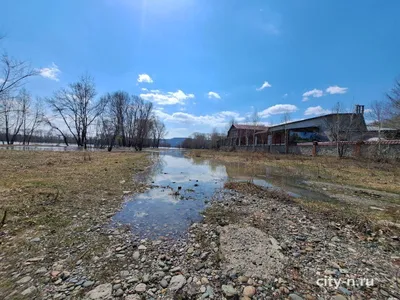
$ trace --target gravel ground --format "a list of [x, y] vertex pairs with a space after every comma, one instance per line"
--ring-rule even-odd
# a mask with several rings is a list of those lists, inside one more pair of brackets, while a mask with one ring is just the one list
[[[398, 274], [400, 261], [399, 252], [399, 237], [380, 232], [366, 234], [358, 231], [357, 226], [329, 221], [325, 218], [308, 212], [283, 194], [250, 187], [245, 182], [246, 188], [241, 192], [223, 190], [206, 211], [204, 222], [193, 224], [189, 229], [187, 235], [177, 240], [136, 240], [127, 228], [112, 228], [105, 226], [94, 228], [91, 234], [99, 237], [99, 241], [106, 240], [109, 247], [102, 252], [67, 268], [62, 259], [48, 268], [41, 267], [41, 259], [28, 259], [33, 276], [18, 276], [18, 283], [25, 288], [23, 294], [41, 299], [240, 299], [398, 299], [400, 295]], [[107, 272], [106, 281], [99, 279], [99, 272]], [[17, 299], [14, 294], [7, 299]]]

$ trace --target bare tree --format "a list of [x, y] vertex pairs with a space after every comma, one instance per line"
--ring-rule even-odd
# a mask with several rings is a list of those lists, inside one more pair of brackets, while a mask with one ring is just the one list
[[386, 95], [389, 101], [389, 107], [387, 115], [389, 116], [388, 121], [387, 121], [389, 126], [396, 128], [400, 128], [400, 79], [395, 81], [394, 87]]
[[26, 79], [32, 76], [38, 75], [38, 71], [31, 68], [27, 62], [17, 60], [10, 58], [7, 54], [3, 54], [0, 61], [0, 96], [6, 94], [10, 95], [11, 94], [18, 89], [25, 83]]
[[218, 148], [218, 144], [222, 137], [221, 134], [219, 134], [216, 128], [213, 128], [210, 138], [211, 142], [210, 140], [211, 145], [209, 146], [213, 149], [217, 149]]
[[30, 101], [30, 95], [23, 88], [16, 96], [12, 96], [8, 93], [3, 93], [0, 97], [0, 120], [2, 124], [5, 136], [6, 142], [11, 145], [15, 142], [20, 131], [27, 117], [27, 108]]
[[206, 149], [210, 147], [210, 136], [206, 134], [197, 132], [195, 133], [194, 133], [188, 138], [183, 141], [182, 146], [183, 148], [196, 149]]
[[333, 108], [331, 117], [326, 119], [325, 125], [328, 130], [328, 135], [330, 140], [334, 141], [336, 145], [337, 153], [338, 157], [343, 157], [346, 153], [350, 144], [346, 143], [349, 141], [362, 139], [362, 127], [364, 120], [359, 113], [344, 113], [342, 105], [338, 102]]
[[107, 101], [109, 108], [109, 112], [114, 120], [113, 122], [115, 122], [116, 136], [119, 135], [121, 138], [121, 143], [123, 147], [127, 146], [126, 126], [127, 112], [130, 104], [131, 98], [127, 92], [119, 91], [112, 94], [113, 95], [108, 95], [109, 99]]
[[[260, 117], [258, 112], [257, 109], [254, 109], [252, 116], [252, 125], [254, 126], [258, 126], [260, 121]], [[252, 131], [252, 138], [253, 146], [253, 150], [255, 150], [256, 140], [256, 128], [254, 127]]]
[[144, 103], [143, 100], [139, 102], [139, 108], [138, 113], [139, 111], [137, 122], [136, 120], [137, 127], [136, 131], [137, 131], [136, 143], [135, 147], [139, 150], [141, 151], [144, 145], [144, 142], [146, 138], [147, 138], [150, 131], [152, 111], [152, 103], [150, 102]]
[[68, 137], [66, 133], [62, 130], [60, 128], [54, 121], [47, 117], [43, 117], [43, 123], [49, 126], [52, 129], [49, 131], [54, 131], [58, 132], [58, 133], [62, 138], [66, 146], [69, 146]]
[[153, 142], [153, 147], [158, 148], [159, 148], [161, 139], [163, 139], [165, 136], [167, 132], [166, 133], [166, 128], [165, 124], [159, 119], [160, 118], [154, 117], [152, 121], [151, 132], [152, 130]]
[[373, 124], [375, 124], [378, 128], [378, 156], [382, 155], [381, 151], [382, 129], [387, 118], [387, 104], [385, 101], [381, 100], [381, 101], [376, 100], [372, 102], [370, 106], [371, 110], [370, 115], [374, 121]]
[[[103, 97], [99, 100], [95, 100], [96, 92], [95, 85], [92, 78], [87, 75], [85, 75], [77, 82], [70, 84], [68, 88], [56, 92], [53, 97], [46, 99], [55, 114], [60, 116], [69, 132], [73, 137], [78, 146], [83, 146], [86, 150], [87, 146], [88, 132], [91, 125], [103, 111], [106, 104]], [[67, 135], [64, 132], [63, 136]]]
[[41, 104], [40, 99], [37, 99], [33, 102], [30, 94], [24, 89], [21, 90], [20, 106], [22, 117], [22, 145], [29, 144], [31, 139], [35, 131], [43, 121], [43, 112]]

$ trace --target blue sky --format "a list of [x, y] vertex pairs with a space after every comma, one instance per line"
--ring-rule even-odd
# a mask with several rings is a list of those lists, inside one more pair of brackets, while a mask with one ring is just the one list
[[116, 90], [125, 90], [154, 102], [158, 116], [166, 123], [170, 137], [187, 136], [195, 131], [210, 132], [214, 126], [223, 131], [232, 116], [243, 123], [255, 109], [260, 113], [262, 122], [269, 124], [281, 123], [285, 111], [294, 120], [328, 112], [338, 100], [349, 110], [356, 103], [368, 105], [371, 101], [382, 98], [400, 72], [399, 0], [378, 1], [262, 0], [237, 1], [233, 0], [83, 0], [56, 1], [48, 0], [0, 0], [1, 7], [0, 32], [6, 35], [0, 45], [11, 56], [28, 61], [36, 68], [41, 68], [42, 76], [30, 79], [27, 87], [34, 96], [49, 96], [56, 90], [76, 80], [86, 72], [94, 77], [99, 95]]

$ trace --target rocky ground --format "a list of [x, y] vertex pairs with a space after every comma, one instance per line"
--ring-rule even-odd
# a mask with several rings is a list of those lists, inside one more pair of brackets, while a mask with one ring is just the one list
[[[96, 255], [77, 261], [72, 265], [68, 260], [70, 253], [65, 253], [65, 260], [56, 261], [51, 267], [42, 267], [42, 258], [27, 258], [26, 263], [31, 275], [20, 274], [17, 283], [25, 288], [21, 294], [39, 299], [240, 299], [398, 299], [400, 295], [400, 280], [398, 276], [400, 260], [399, 253], [399, 237], [392, 232], [360, 232], [357, 226], [329, 221], [323, 217], [310, 213], [292, 201], [290, 197], [275, 191], [263, 190], [246, 183], [229, 186], [236, 189], [222, 191], [206, 211], [204, 222], [192, 225], [185, 236], [177, 240], [136, 240], [127, 228], [112, 228], [108, 226], [99, 226], [89, 230], [91, 236], [98, 236], [100, 241], [106, 238], [111, 246]], [[102, 272], [107, 274], [105, 282], [98, 275]], [[17, 299], [16, 294], [9, 295], [8, 299]], [[40, 239], [31, 243], [40, 245]]]
[[[341, 195], [336, 197], [343, 205], [342, 211], [333, 210], [332, 206], [306, 205], [307, 200], [293, 198], [277, 190], [263, 189], [247, 182], [226, 184], [226, 188], [216, 194], [205, 211], [203, 222], [192, 224], [186, 234], [177, 239], [142, 240], [126, 226], [112, 227], [110, 219], [121, 205], [124, 193], [145, 191], [145, 185], [130, 184], [129, 175], [145, 168], [144, 156], [116, 155], [110, 159], [99, 154], [93, 157], [76, 181], [83, 181], [90, 173], [99, 174], [91, 180], [90, 197], [85, 198], [83, 193], [77, 193], [73, 203], [70, 199], [75, 191], [84, 188], [84, 183], [68, 193], [69, 174], [77, 175], [76, 168], [82, 162], [74, 156], [61, 159], [48, 158], [12, 176], [23, 176], [32, 172], [23, 182], [28, 185], [20, 190], [12, 186], [15, 180], [10, 177], [10, 185], [0, 194], [6, 200], [16, 193], [23, 205], [14, 208], [10, 205], [11, 217], [1, 229], [0, 276], [0, 296], [6, 299], [234, 299], [400, 299], [400, 250], [399, 231], [396, 226], [376, 226], [353, 212], [345, 217], [341, 217], [349, 206], [354, 204], [353, 198], [362, 199], [358, 194], [362, 193], [368, 204], [367, 208], [375, 207], [389, 212], [392, 218], [398, 216], [396, 195], [379, 192], [373, 193], [360, 189], [340, 191], [340, 186], [324, 183], [308, 182], [307, 184], [330, 194]], [[39, 197], [33, 201], [24, 201], [32, 192], [32, 183], [42, 173], [41, 187], [50, 172], [46, 167], [39, 173], [34, 168], [57, 164], [58, 175], [51, 171], [53, 179], [48, 186], [65, 182], [64, 193], [56, 202], [53, 197]], [[380, 201], [389, 197], [394, 197], [392, 201]], [[44, 193], [42, 188], [38, 192]]]

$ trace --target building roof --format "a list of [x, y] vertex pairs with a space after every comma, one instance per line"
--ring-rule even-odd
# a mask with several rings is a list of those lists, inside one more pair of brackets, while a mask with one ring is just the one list
[[250, 130], [267, 130], [268, 128], [267, 126], [263, 125], [255, 125], [239, 124], [234, 124], [231, 126], [237, 129]]
[[267, 128], [266, 130], [263, 130], [256, 133], [257, 135], [261, 134], [265, 134], [269, 132]]
[[305, 127], [313, 127], [309, 125], [308, 126], [307, 123], [318, 121], [320, 122], [325, 119], [325, 120], [329, 120], [336, 116], [340, 116], [341, 119], [346, 120], [347, 117], [350, 120], [351, 117], [361, 118], [361, 120], [365, 127], [365, 122], [363, 114], [349, 113], [331, 113], [329, 114], [323, 115], [310, 118], [293, 121], [280, 124], [269, 127], [269, 131], [273, 132], [285, 129], [289, 130], [303, 128], [302, 125], [303, 124], [307, 125]]
[[[379, 131], [379, 127], [380, 126], [368, 125], [367, 126], [367, 130], [370, 131]], [[382, 131], [396, 131], [398, 130], [394, 128], [382, 127], [380, 129]]]

